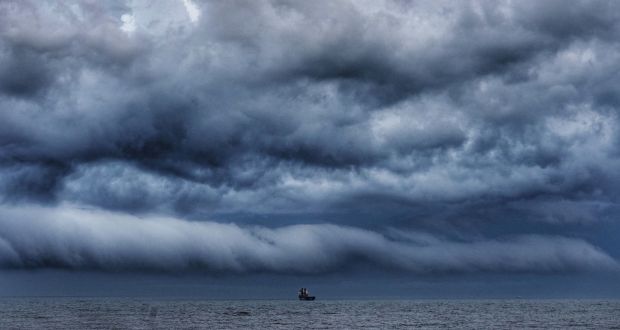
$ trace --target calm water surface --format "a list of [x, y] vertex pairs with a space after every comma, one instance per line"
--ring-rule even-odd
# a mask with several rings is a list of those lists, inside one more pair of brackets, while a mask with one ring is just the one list
[[322, 329], [337, 328], [444, 328], [463, 329], [497, 328], [620, 329], [620, 301], [568, 300], [487, 300], [351, 301], [325, 301], [303, 302], [294, 300], [220, 301], [89, 298], [0, 298], [0, 329], [154, 329], [203, 328], [215, 329], [314, 328]]

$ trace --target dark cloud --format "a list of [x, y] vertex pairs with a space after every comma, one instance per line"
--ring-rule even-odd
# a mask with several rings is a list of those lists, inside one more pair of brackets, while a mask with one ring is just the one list
[[72, 170], [66, 164], [50, 162], [46, 164], [27, 164], [21, 163], [6, 167], [2, 169], [2, 179], [0, 179], [2, 186], [1, 190], [3, 195], [4, 202], [13, 202], [22, 200], [48, 203], [56, 201], [56, 194], [61, 188], [64, 177]]
[[[486, 239], [500, 222], [504, 233], [537, 234], [536, 222], [557, 226], [530, 242], [533, 246], [548, 240], [570, 249], [580, 236], [560, 244], [553, 236], [572, 236], [563, 225], [614, 221], [620, 191], [617, 99], [620, 9], [614, 1], [579, 1], [569, 6], [560, 1], [476, 2], [385, 2], [195, 1], [200, 14], [188, 11], [182, 1], [161, 3], [112, 1], [104, 4], [86, 1], [71, 6], [60, 2], [4, 1], [0, 5], [0, 198], [5, 205], [74, 204], [136, 214], [156, 213], [181, 218], [240, 219], [246, 223], [270, 226], [269, 219], [279, 217], [290, 223], [322, 222], [381, 230], [388, 226], [427, 231], [454, 239]], [[378, 240], [397, 249], [403, 244], [383, 237]]]
[[0, 76], [2, 79], [0, 82], [0, 90], [9, 96], [19, 96], [28, 97], [34, 96], [39, 92], [44, 90], [53, 82], [51, 70], [42, 64], [39, 57], [27, 51], [15, 50], [10, 54], [6, 54], [2, 56], [3, 58], [0, 65]]

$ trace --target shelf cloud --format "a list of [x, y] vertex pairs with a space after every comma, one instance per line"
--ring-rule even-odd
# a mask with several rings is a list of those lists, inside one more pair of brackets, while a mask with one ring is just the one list
[[509, 272], [530, 272], [535, 273], [618, 270], [618, 263], [602, 251], [582, 240], [553, 236], [525, 235], [503, 240], [481, 240], [470, 242], [447, 241], [427, 234], [392, 230], [388, 235], [364, 229], [327, 224], [295, 225], [272, 228], [257, 226], [242, 227], [234, 224], [224, 224], [205, 221], [193, 222], [161, 217], [137, 217], [114, 213], [63, 207], [65, 208], [1, 209], [0, 214], [4, 224], [0, 228], [0, 265], [6, 268], [63, 268], [77, 270], [182, 272], [186, 271], [224, 273], [266, 272], [288, 274], [320, 274], [350, 269], [359, 265], [388, 270], [403, 270], [416, 273]]

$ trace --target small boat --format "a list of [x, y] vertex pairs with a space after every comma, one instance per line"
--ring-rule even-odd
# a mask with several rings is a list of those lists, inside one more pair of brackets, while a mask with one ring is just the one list
[[301, 288], [298, 293], [298, 297], [300, 301], [301, 300], [311, 301], [315, 300], [315, 296], [310, 296], [307, 288]]

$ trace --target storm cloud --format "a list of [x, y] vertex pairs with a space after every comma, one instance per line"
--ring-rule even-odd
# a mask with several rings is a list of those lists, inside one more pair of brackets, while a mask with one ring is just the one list
[[[620, 173], [620, 146], [617, 87], [620, 83], [620, 3], [613, 1], [472, 1], [467, 2], [421, 1], [141, 1], [10, 1], [0, 1], [0, 182], [2, 262], [5, 267], [147, 270], [181, 270], [306, 272], [295, 265], [297, 258], [308, 260], [320, 272], [336, 271], [358, 261], [416, 273], [486, 271], [521, 272], [615, 269], [619, 249], [600, 232], [601, 227], [617, 228]], [[424, 246], [387, 233], [403, 231], [441, 237], [436, 243]], [[91, 211], [64, 211], [65, 204], [95, 210]], [[142, 237], [165, 241], [168, 245], [152, 246]], [[29, 230], [41, 239], [21, 238]]]

